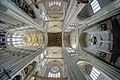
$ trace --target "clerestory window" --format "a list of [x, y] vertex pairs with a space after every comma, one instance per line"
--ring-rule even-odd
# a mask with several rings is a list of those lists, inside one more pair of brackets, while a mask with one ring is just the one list
[[98, 12], [101, 8], [98, 1], [97, 0], [93, 0], [91, 3], [91, 5], [93, 12], [94, 13]]

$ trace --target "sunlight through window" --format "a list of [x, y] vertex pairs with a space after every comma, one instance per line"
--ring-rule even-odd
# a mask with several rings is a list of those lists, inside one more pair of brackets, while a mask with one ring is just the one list
[[94, 13], [98, 12], [101, 8], [97, 0], [93, 0], [91, 3], [91, 5], [93, 12]]

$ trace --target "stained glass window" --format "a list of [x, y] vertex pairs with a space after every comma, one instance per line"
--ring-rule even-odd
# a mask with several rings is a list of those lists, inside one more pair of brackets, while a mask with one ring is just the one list
[[48, 75], [48, 77], [59, 78], [60, 78], [60, 72], [56, 73], [49, 72]]
[[94, 13], [98, 12], [101, 8], [97, 0], [93, 0], [91, 3], [91, 5], [93, 12]]
[[59, 78], [60, 76], [60, 71], [59, 67], [55, 66], [53, 67], [51, 67], [49, 73], [48, 72], [48, 77]]
[[51, 6], [56, 5], [61, 6], [61, 2], [48, 2], [48, 5]]
[[12, 37], [12, 42], [15, 47], [22, 46], [24, 42], [23, 41], [23, 36], [21, 35], [14, 34]]
[[55, 66], [56, 67], [51, 67], [50, 71], [51, 69], [51, 72], [55, 72], [54, 73], [59, 71], [59, 67]]
[[97, 80], [100, 74], [100, 72], [96, 69], [93, 67], [91, 73], [90, 74], [90, 78], [91, 76], [92, 80]]
[[0, 41], [3, 41], [2, 37], [1, 39], [0, 37]]

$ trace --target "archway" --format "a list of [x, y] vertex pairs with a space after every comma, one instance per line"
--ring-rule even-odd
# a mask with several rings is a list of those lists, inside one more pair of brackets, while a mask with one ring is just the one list
[[85, 76], [87, 80], [111, 80], [111, 78], [110, 78], [98, 69], [90, 63], [87, 61], [81, 60], [77, 62], [77, 64], [78, 66]]

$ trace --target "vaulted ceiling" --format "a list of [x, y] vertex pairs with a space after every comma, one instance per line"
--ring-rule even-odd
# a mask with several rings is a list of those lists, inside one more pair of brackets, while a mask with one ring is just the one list
[[48, 46], [47, 44], [48, 48], [50, 46], [57, 46], [62, 47], [62, 33], [60, 32], [58, 33], [48, 33]]

